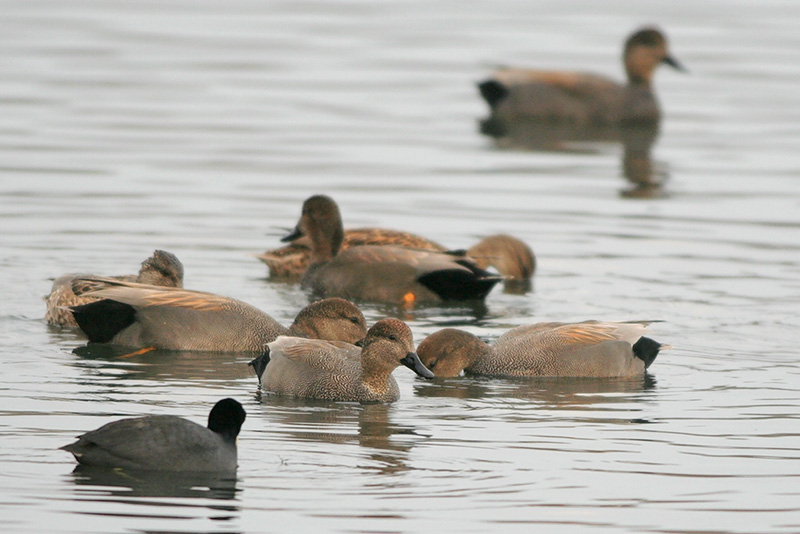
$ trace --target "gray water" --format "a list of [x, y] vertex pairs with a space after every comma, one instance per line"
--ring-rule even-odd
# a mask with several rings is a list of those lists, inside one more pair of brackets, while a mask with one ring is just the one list
[[[337, 2], [25, 0], [0, 2], [0, 158], [2, 301], [0, 305], [0, 528], [5, 532], [528, 532], [540, 526], [547, 532], [800, 532], [800, 369], [796, 337], [800, 324], [800, 32], [800, 3], [786, 1], [610, 2]], [[656, 319], [651, 336], [676, 348], [661, 354], [645, 380], [512, 381], [471, 379], [426, 382], [399, 368], [401, 399], [392, 405], [302, 402], [262, 397], [241, 355], [152, 353], [130, 358], [80, 350], [84, 343], [74, 332], [45, 326], [43, 301], [53, 277], [68, 272], [129, 273], [157, 247], [174, 252], [186, 266], [186, 286], [241, 298], [287, 323], [308, 299], [296, 286], [271, 282], [254, 254], [277, 245], [281, 230], [295, 223], [303, 199], [317, 192], [336, 198], [348, 226], [381, 226], [414, 231], [453, 247], [464, 247], [491, 233], [510, 232], [531, 245], [540, 261], [532, 292], [521, 296], [494, 289], [482, 310], [442, 306], [401, 313], [419, 341], [443, 325], [456, 325], [491, 339], [516, 325], [539, 321]], [[651, 198], [638, 198], [622, 171], [620, 145], [595, 141], [557, 150], [503, 149], [477, 131], [486, 110], [473, 85], [498, 64], [589, 70], [619, 77], [622, 38], [642, 23], [659, 23], [690, 75], [662, 69], [655, 80], [665, 116], [651, 155], [661, 185]], [[201, 480], [76, 471], [73, 458], [57, 448], [83, 432], [124, 416], [168, 413], [203, 422], [212, 403], [225, 395], [240, 399], [249, 414], [239, 439], [240, 465], [236, 480]], [[369, 322], [400, 312], [381, 306], [363, 306]]]

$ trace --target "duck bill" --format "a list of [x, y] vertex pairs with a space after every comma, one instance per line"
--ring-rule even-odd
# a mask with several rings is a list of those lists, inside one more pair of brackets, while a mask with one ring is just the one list
[[425, 367], [415, 352], [409, 352], [401, 361], [402, 364], [410, 369], [420, 376], [429, 379], [434, 377], [433, 373]]
[[295, 240], [305, 235], [303, 231], [297, 225], [292, 232], [286, 235], [279, 240], [282, 242], [290, 242]]
[[688, 72], [688, 70], [679, 62], [673, 57], [668, 55], [663, 58], [661, 62], [667, 65], [680, 72]]
[[260, 380], [270, 360], [270, 352], [269, 347], [266, 347], [266, 351], [259, 356], [248, 363], [249, 366], [253, 368], [259, 380]]

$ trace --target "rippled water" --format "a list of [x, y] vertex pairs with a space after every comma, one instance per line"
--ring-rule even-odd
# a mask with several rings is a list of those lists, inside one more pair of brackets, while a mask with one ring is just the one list
[[[800, 377], [796, 333], [800, 327], [800, 96], [799, 6], [792, 1], [647, 4], [633, 1], [550, 3], [488, 2], [131, 2], [35, 0], [0, 4], [0, 181], [3, 203], [0, 245], [4, 295], [0, 311], [0, 428], [0, 527], [6, 532], [271, 532], [307, 529], [329, 532], [479, 532], [546, 527], [547, 531], [636, 532], [800, 532]], [[660, 356], [645, 379], [626, 381], [517, 381], [466, 379], [424, 383], [403, 369], [396, 372], [403, 397], [391, 406], [303, 402], [261, 397], [243, 356], [175, 353], [121, 359], [103, 351], [85, 351], [75, 333], [47, 327], [41, 319], [51, 278], [73, 270], [112, 274], [134, 272], [155, 247], [173, 251], [186, 265], [186, 286], [242, 298], [288, 323], [307, 298], [297, 287], [266, 281], [266, 268], [251, 255], [276, 245], [281, 229], [295, 223], [303, 198], [321, 191], [338, 200], [347, 226], [377, 225], [414, 231], [456, 248], [494, 232], [509, 232], [531, 244], [540, 260], [533, 292], [523, 296], [493, 291], [484, 310], [441, 306], [403, 314], [419, 340], [447, 323], [493, 338], [515, 325], [544, 320], [657, 319], [652, 336], [676, 347]], [[650, 154], [661, 186], [654, 198], [634, 198], [636, 186], [623, 178], [621, 146], [599, 142], [536, 150], [506, 149], [477, 132], [486, 111], [473, 85], [496, 64], [588, 69], [619, 77], [620, 42], [631, 29], [649, 21], [662, 25], [690, 75], [660, 70], [656, 85], [666, 116]], [[237, 480], [201, 480], [80, 470], [60, 447], [80, 433], [122, 416], [170, 413], [203, 422], [212, 403], [224, 395], [242, 400], [249, 415], [240, 437], [240, 465]], [[369, 322], [398, 311], [365, 305]]]

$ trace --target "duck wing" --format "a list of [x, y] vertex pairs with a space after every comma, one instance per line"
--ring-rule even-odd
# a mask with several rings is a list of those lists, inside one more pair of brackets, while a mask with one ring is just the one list
[[114, 300], [134, 307], [169, 306], [185, 308], [201, 311], [209, 311], [225, 309], [231, 307], [234, 299], [210, 293], [179, 288], [159, 286], [129, 282], [102, 277], [77, 277], [72, 283], [73, 292], [80, 296], [90, 296]]
[[91, 342], [110, 343], [140, 348], [150, 347], [171, 350], [257, 351], [263, 350], [263, 345], [285, 331], [284, 327], [267, 314], [251, 305], [231, 298], [204, 292], [119, 281], [106, 278], [77, 278], [72, 287], [76, 294], [96, 296], [103, 300], [71, 308], [74, 318]]
[[346, 361], [360, 358], [361, 349], [353, 345], [343, 342], [318, 340], [286, 336], [280, 336], [269, 344], [270, 365], [280, 365], [280, 360], [285, 359], [303, 367], [330, 372], [337, 371]]

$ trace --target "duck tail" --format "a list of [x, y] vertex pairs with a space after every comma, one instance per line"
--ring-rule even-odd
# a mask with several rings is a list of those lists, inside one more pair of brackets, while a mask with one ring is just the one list
[[478, 88], [481, 95], [491, 108], [494, 109], [500, 101], [501, 102], [508, 94], [508, 89], [505, 85], [498, 81], [493, 79], [490, 79], [485, 81], [478, 83]]
[[650, 338], [642, 336], [632, 347], [635, 356], [643, 361], [646, 369], [653, 363], [661, 350], [672, 348], [670, 345], [662, 344]]
[[104, 299], [87, 304], [68, 307], [81, 330], [86, 334], [90, 342], [105, 343], [110, 341], [121, 331], [135, 322], [136, 310], [130, 305], [108, 299]]
[[467, 266], [469, 270], [463, 269], [445, 269], [432, 272], [420, 277], [419, 281], [444, 300], [466, 301], [473, 300], [483, 300], [497, 283], [503, 280], [503, 276], [494, 275], [476, 267], [469, 261], [458, 261], [457, 263]]

